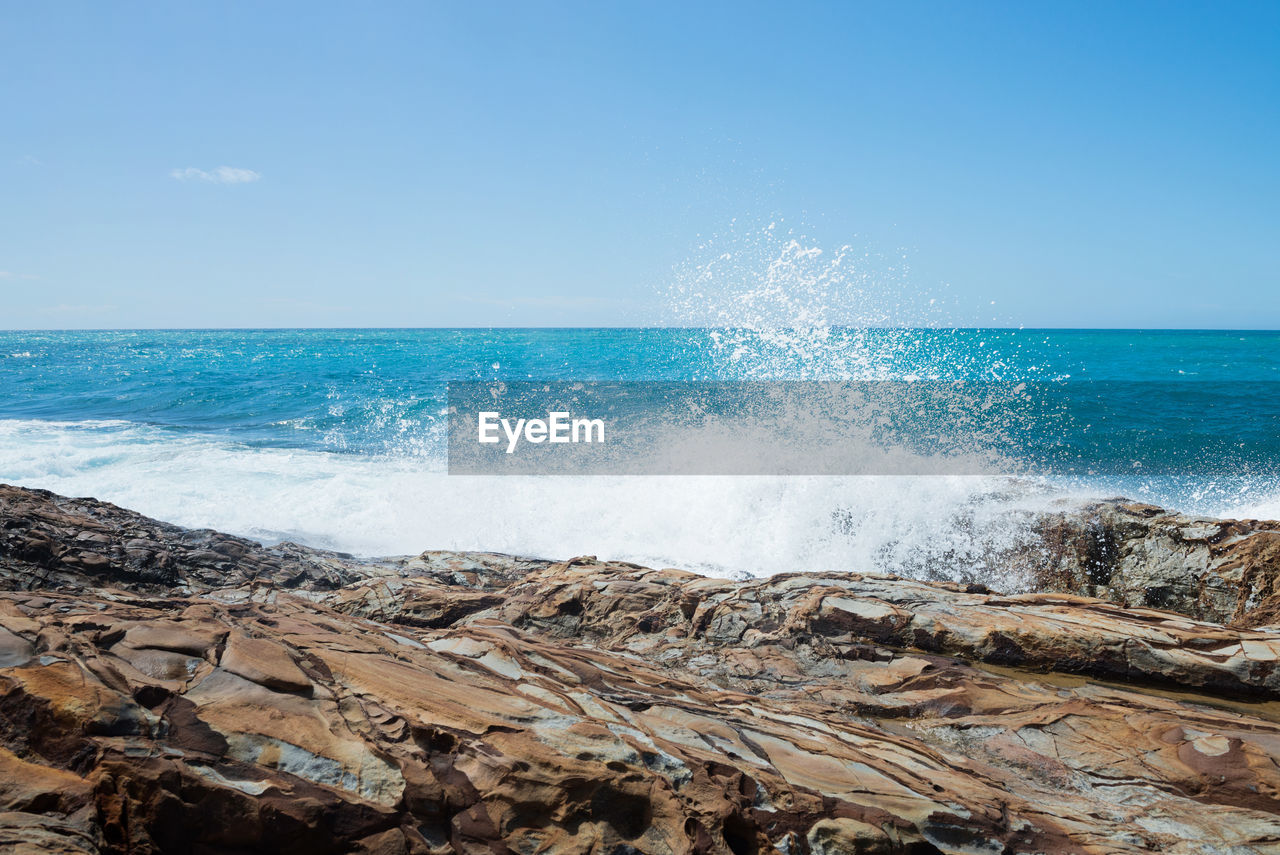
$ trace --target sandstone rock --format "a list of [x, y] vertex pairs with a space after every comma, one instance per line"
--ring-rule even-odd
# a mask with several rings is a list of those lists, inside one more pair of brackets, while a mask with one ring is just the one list
[[282, 645], [274, 641], [250, 637], [240, 630], [231, 630], [219, 665], [230, 672], [267, 688], [287, 692], [310, 692], [312, 685], [311, 681], [296, 664]]
[[123, 643], [133, 648], [147, 648], [188, 654], [192, 656], [202, 657], [222, 639], [226, 632], [210, 632], [205, 628], [178, 621], [163, 620], [136, 625], [127, 629], [124, 634]]
[[4, 506], [31, 512], [2, 531], [49, 532], [41, 556], [62, 554], [64, 529], [97, 535], [73, 541], [77, 550], [151, 537], [152, 549], [173, 555], [171, 584], [124, 569], [42, 570], [7, 545], [0, 566], [13, 583], [0, 599], [0, 774], [0, 847], [7, 851], [101, 853], [719, 853], [1263, 853], [1280, 842], [1280, 632], [1232, 628], [1154, 609], [1063, 593], [1003, 595], [982, 588], [843, 573], [793, 574], [736, 582], [585, 558], [556, 564], [500, 556], [442, 553], [366, 562], [320, 554], [313, 559], [348, 581], [315, 570], [304, 547], [264, 548], [210, 532], [183, 533], [109, 507], [68, 527], [47, 520], [91, 507], [39, 493]]
[[0, 668], [5, 668], [23, 665], [30, 661], [35, 655], [35, 650], [31, 642], [0, 626]]

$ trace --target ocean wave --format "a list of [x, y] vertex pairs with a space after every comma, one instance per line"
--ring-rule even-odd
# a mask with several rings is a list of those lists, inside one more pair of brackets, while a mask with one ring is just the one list
[[104, 499], [177, 524], [220, 529], [266, 541], [287, 539], [364, 555], [416, 553], [425, 549], [478, 549], [560, 558], [582, 553], [658, 566], [679, 566], [712, 575], [760, 575], [799, 570], [845, 570], [949, 578], [981, 578], [1008, 588], [1017, 585], [989, 563], [990, 556], [1028, 536], [1030, 515], [1063, 495], [1042, 485], [979, 476], [917, 476], [479, 477], [446, 475], [440, 463], [409, 457], [378, 457], [311, 450], [251, 447], [240, 443], [128, 423], [0, 420], [0, 478], [25, 486]]

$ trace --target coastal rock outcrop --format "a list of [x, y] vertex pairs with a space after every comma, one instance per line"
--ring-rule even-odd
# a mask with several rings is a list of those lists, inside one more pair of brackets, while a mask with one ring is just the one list
[[395, 578], [429, 576], [460, 586], [503, 586], [533, 568], [546, 566], [551, 562], [487, 553], [426, 552], [419, 555], [372, 560], [285, 542], [270, 546], [212, 530], [191, 530], [156, 520], [96, 499], [63, 497], [52, 492], [0, 485], [0, 588], [51, 589], [89, 585], [116, 587], [140, 593], [192, 593], [251, 584], [263, 584], [300, 591], [327, 591], [370, 577]]
[[[251, 543], [225, 567], [181, 544], [222, 542], [216, 532], [185, 533], [108, 505], [0, 487], [0, 847], [6, 851], [80, 853], [718, 853], [722, 855], [873, 853], [1247, 853], [1280, 851], [1280, 631], [1223, 626], [1166, 611], [1063, 593], [1004, 595], [981, 587], [844, 573], [798, 573], [738, 582], [587, 558], [555, 563], [488, 554], [437, 553], [378, 561]], [[123, 544], [147, 537], [151, 553], [169, 552], [168, 577], [146, 576]], [[107, 561], [61, 561], [67, 543]], [[32, 553], [25, 544], [42, 535], [59, 547]]]
[[1280, 625], [1280, 521], [1220, 520], [1173, 513], [1151, 505], [1112, 500], [1042, 515], [1035, 523], [1036, 537], [1029, 548], [1009, 559], [1025, 567], [1037, 588], [1077, 592], [1123, 604], [1171, 610], [1199, 619], [1245, 626]]

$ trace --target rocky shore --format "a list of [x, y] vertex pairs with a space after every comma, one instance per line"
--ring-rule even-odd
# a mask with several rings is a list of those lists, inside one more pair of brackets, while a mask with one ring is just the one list
[[183, 530], [98, 501], [0, 486], [0, 851], [71, 853], [725, 853], [1280, 853], [1280, 523], [1205, 521], [1119, 501], [1044, 515], [1039, 544], [1008, 557], [1038, 581], [1039, 593], [1005, 594], [981, 587], [844, 573], [797, 573], [739, 582], [583, 558], [558, 563], [482, 553], [437, 553], [372, 561], [286, 544], [270, 547], [216, 532]]

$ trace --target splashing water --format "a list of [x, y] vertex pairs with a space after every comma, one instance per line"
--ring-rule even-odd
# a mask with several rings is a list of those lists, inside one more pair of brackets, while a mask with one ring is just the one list
[[[946, 301], [913, 286], [905, 256], [893, 261], [881, 253], [844, 244], [830, 252], [779, 219], [761, 228], [734, 227], [701, 243], [695, 257], [679, 267], [668, 291], [669, 322], [709, 330], [698, 363], [709, 378], [731, 380], [972, 381], [954, 400], [990, 413], [989, 424], [971, 428], [974, 438], [1013, 427], [997, 423], [997, 412], [1016, 419], [1021, 410], [1006, 405], [1026, 397], [1020, 379], [1039, 377], [1038, 365], [1002, 355], [998, 331], [981, 337], [948, 324]], [[998, 567], [999, 556], [1030, 541], [1032, 519], [1060, 494], [1034, 480], [969, 476], [859, 476], [789, 479], [815, 502], [784, 504], [771, 513], [811, 521], [811, 542], [830, 566], [933, 578], [979, 580], [1009, 589], [1024, 584]]]
[[[929, 292], [912, 281], [906, 255], [893, 259], [883, 253], [845, 243], [830, 251], [780, 219], [758, 228], [742, 227], [735, 221], [725, 233], [704, 239], [690, 259], [678, 266], [665, 294], [667, 324], [708, 330], [709, 343], [701, 366], [709, 379], [746, 380], [964, 380], [1011, 383], [1037, 378], [1043, 369], [1017, 354], [1022, 344], [993, 329], [976, 338], [971, 330], [956, 329], [949, 315], [950, 304], [941, 291]], [[1013, 345], [1014, 354], [1003, 353], [1005, 345]]]
[[[754, 229], [737, 226], [706, 241], [668, 285], [668, 329], [600, 330], [337, 330], [0, 333], [0, 480], [97, 497], [185, 525], [212, 527], [269, 540], [283, 538], [366, 554], [406, 553], [429, 548], [484, 549], [558, 557], [584, 553], [724, 575], [804, 570], [844, 570], [980, 581], [1009, 591], [1025, 584], [1001, 563], [1004, 552], [1029, 541], [1034, 515], [1057, 502], [1122, 492], [1097, 478], [1066, 482], [989, 476], [653, 477], [450, 477], [443, 472], [443, 387], [446, 380], [889, 380], [981, 383], [993, 396], [1012, 395], [1017, 385], [1090, 374], [1155, 380], [1179, 371], [1200, 371], [1210, 391], [1238, 381], [1245, 365], [1257, 380], [1280, 380], [1280, 337], [1190, 333], [1159, 337], [1114, 333], [952, 329], [946, 301], [914, 286], [904, 259], [846, 245], [828, 249], [781, 224]], [[1191, 491], [1130, 494], [1212, 513], [1262, 514], [1276, 505], [1273, 468], [1261, 467], [1257, 491], [1248, 495], [1202, 480]], [[987, 413], [983, 426], [999, 435], [1017, 431], [1019, 422]], [[1018, 413], [1009, 401], [995, 400], [994, 413]]]

